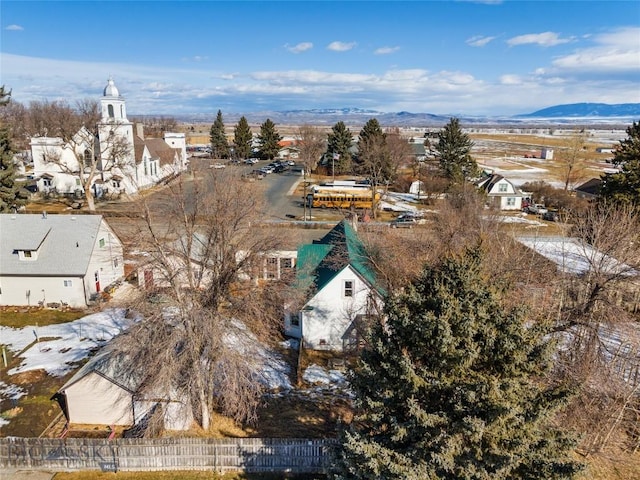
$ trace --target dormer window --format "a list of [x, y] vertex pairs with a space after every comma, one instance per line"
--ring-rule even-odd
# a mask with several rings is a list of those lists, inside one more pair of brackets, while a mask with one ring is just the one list
[[499, 185], [499, 191], [500, 193], [504, 193], [508, 191], [508, 185], [504, 183], [500, 184]]
[[37, 260], [37, 250], [18, 250], [13, 252], [18, 254], [19, 260], [24, 261], [33, 261]]

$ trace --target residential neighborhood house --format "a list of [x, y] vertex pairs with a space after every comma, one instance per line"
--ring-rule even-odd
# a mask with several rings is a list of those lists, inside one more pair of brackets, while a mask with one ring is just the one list
[[502, 176], [497, 174], [491, 174], [477, 181], [476, 186], [485, 192], [487, 196], [489, 204], [493, 205], [501, 210], [521, 210], [523, 198], [526, 198], [526, 194], [516, 187], [508, 180]]
[[598, 197], [600, 193], [600, 189], [602, 185], [602, 180], [599, 178], [593, 178], [578, 186], [574, 189], [578, 198], [582, 198], [590, 200]]
[[[111, 77], [100, 100], [101, 119], [92, 131], [90, 126], [82, 127], [68, 142], [59, 137], [33, 137], [30, 142], [33, 165], [33, 177], [40, 192], [83, 196], [83, 179], [93, 174], [92, 188], [94, 196], [99, 198], [104, 195], [134, 194], [183, 171], [187, 168], [186, 142], [185, 134], [166, 132], [162, 139], [145, 139], [141, 124], [135, 126], [127, 117], [125, 99], [121, 96]], [[97, 168], [92, 172], [94, 163]]]
[[123, 247], [117, 236], [100, 215], [43, 215], [25, 214], [0, 214], [0, 305], [44, 306], [50, 303], [68, 305], [74, 307], [86, 307], [94, 297], [108, 286], [124, 277]]
[[377, 286], [375, 275], [370, 265], [363, 245], [359, 239], [355, 229], [347, 220], [343, 220], [318, 241], [300, 246], [297, 255], [297, 286], [305, 295], [299, 306], [287, 305], [285, 316], [285, 334], [303, 340], [305, 347], [313, 349], [342, 351], [357, 346], [360, 340], [361, 324], [379, 313], [382, 303], [382, 290]]
[[94, 356], [81, 368], [53, 395], [52, 399], [58, 402], [70, 427], [76, 424], [102, 425], [131, 427], [145, 421], [158, 407], [162, 408], [163, 426], [168, 430], [188, 430], [193, 420], [191, 407], [183, 401], [165, 399], [166, 394], [154, 395], [154, 400], [145, 399], [136, 394], [140, 383], [140, 377], [135, 375], [136, 371], [131, 366], [126, 357], [107, 346]]

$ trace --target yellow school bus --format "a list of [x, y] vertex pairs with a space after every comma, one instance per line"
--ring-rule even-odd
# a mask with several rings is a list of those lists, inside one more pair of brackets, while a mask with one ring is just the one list
[[[363, 188], [353, 189], [325, 188], [316, 187], [306, 196], [306, 203], [308, 207], [319, 208], [327, 208], [348, 209], [352, 208], [359, 209], [373, 209], [373, 201], [372, 190]], [[381, 196], [377, 192], [375, 198], [377, 204]]]

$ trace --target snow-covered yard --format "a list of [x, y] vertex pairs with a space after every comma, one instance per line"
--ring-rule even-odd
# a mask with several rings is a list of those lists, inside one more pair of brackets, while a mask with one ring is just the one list
[[[7, 378], [0, 382], [0, 400], [4, 409], [6, 399], [15, 402], [28, 393], [22, 387], [11, 383], [11, 376], [35, 370], [45, 370], [49, 376], [60, 377], [76, 369], [93, 353], [130, 327], [136, 319], [131, 317], [124, 308], [110, 308], [100, 312], [91, 314], [71, 322], [42, 327], [30, 326], [18, 329], [0, 326], [0, 343], [19, 360], [19, 365], [9, 369]], [[278, 391], [284, 395], [293, 390], [290, 379], [292, 369], [280, 353], [261, 344], [248, 329], [238, 327], [235, 335], [230, 335], [227, 341], [251, 358], [261, 381], [268, 391]], [[308, 390], [298, 390], [296, 394], [309, 395], [320, 389], [333, 390], [336, 386], [341, 386], [345, 384], [344, 374], [336, 371], [326, 371], [321, 367], [313, 364], [304, 374], [303, 380], [314, 386]], [[297, 348], [297, 342], [289, 341], [282, 344], [282, 348]], [[0, 418], [0, 427], [9, 420]]]

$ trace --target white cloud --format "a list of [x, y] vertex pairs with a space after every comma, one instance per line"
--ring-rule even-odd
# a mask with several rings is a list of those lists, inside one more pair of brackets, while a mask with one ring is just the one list
[[196, 56], [188, 57], [183, 57], [183, 61], [190, 62], [202, 62], [208, 60], [209, 58], [210, 57], [206, 56], [194, 55]]
[[518, 75], [510, 74], [500, 75], [500, 84], [505, 85], [518, 85], [522, 83], [522, 78]]
[[[469, 71], [428, 70], [420, 68], [392, 69], [380, 72], [368, 71], [289, 70], [281, 71], [213, 71], [195, 63], [169, 67], [134, 64], [64, 61], [0, 53], [4, 83], [13, 90], [13, 98], [22, 103], [45, 99], [63, 99], [72, 103], [83, 98], [96, 98], [100, 96], [110, 73], [125, 98], [131, 115], [156, 114], [176, 115], [201, 112], [214, 114], [218, 110], [247, 113], [263, 110], [284, 110], [351, 106], [386, 111], [403, 111], [449, 114], [505, 115], [532, 111], [548, 105], [589, 101], [608, 103], [640, 102], [636, 76], [628, 79], [601, 75], [578, 78], [555, 66], [544, 66], [528, 73], [495, 71], [496, 80], [491, 81], [476, 77]], [[618, 37], [617, 45], [621, 45], [624, 35], [601, 36], [598, 48]]]
[[309, 50], [313, 47], [313, 43], [309, 42], [301, 42], [294, 46], [285, 45], [285, 48], [292, 53], [296, 53], [295, 54], [303, 52]]
[[607, 72], [640, 72], [640, 27], [628, 27], [595, 36], [591, 39], [595, 45], [587, 48], [579, 49], [569, 55], [557, 58], [552, 62], [553, 66], [561, 70]]
[[327, 49], [330, 50], [339, 52], [348, 51], [354, 48], [357, 44], [356, 42], [349, 42], [347, 43], [338, 41], [334, 41], [327, 46]]
[[467, 39], [465, 43], [471, 46], [476, 47], [483, 47], [485, 46], [496, 38], [495, 36], [474, 36], [468, 39]]
[[21, 26], [16, 24], [12, 24], [5, 27], [5, 30], [14, 31], [22, 31], [25, 29]]
[[544, 33], [520, 35], [507, 40], [507, 45], [512, 46], [530, 44], [538, 45], [544, 47], [550, 47], [571, 42], [573, 38], [560, 38], [558, 34], [554, 32], [542, 32]]
[[397, 46], [393, 47], [385, 46], [386, 47], [381, 47], [375, 50], [374, 53], [376, 55], [383, 55], [390, 54], [394, 53], [400, 49], [401, 48]]

